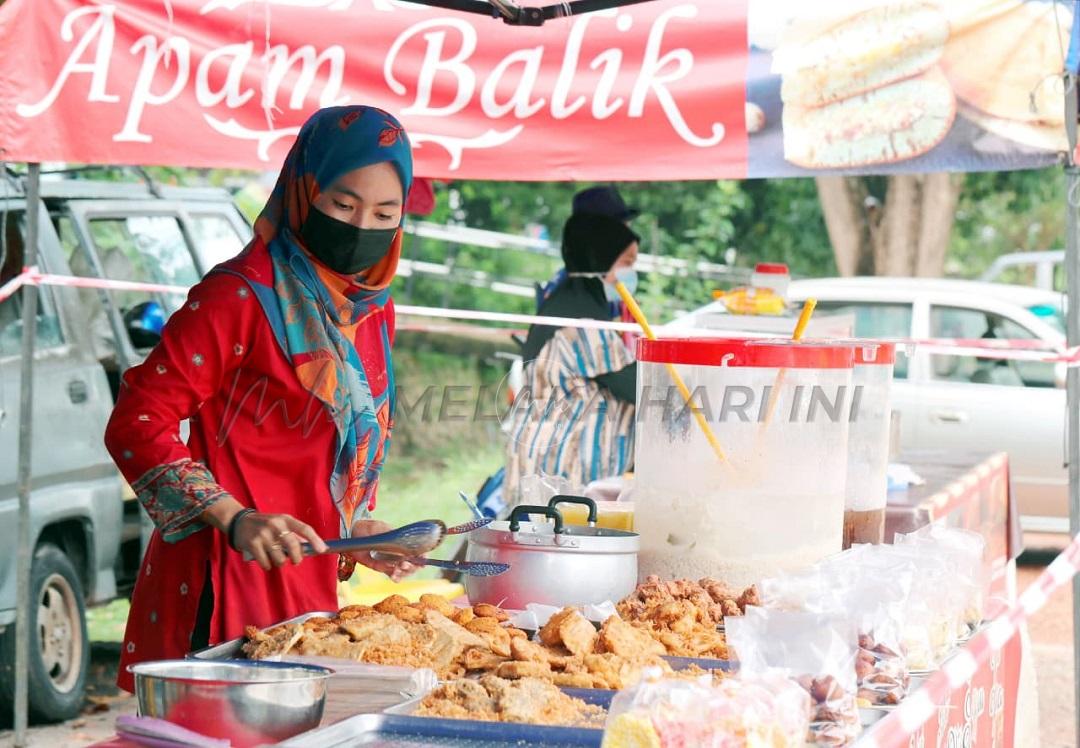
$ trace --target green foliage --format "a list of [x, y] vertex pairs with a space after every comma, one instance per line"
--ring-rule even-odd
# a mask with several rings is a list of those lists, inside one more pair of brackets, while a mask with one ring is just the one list
[[[1052, 168], [1044, 170], [973, 174], [967, 175], [959, 203], [946, 266], [946, 274], [964, 277], [979, 277], [1000, 254], [1019, 251], [1031, 251], [1063, 248], [1065, 239], [1065, 175], [1062, 170]], [[1019, 282], [1030, 282], [1031, 279], [1015, 278]]]

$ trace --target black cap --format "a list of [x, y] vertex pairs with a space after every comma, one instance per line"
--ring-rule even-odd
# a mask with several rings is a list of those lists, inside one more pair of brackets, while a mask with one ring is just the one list
[[615, 187], [609, 186], [597, 186], [582, 191], [576, 194], [573, 199], [573, 214], [592, 214], [603, 215], [625, 221], [632, 219], [639, 215], [640, 211], [628, 207]]

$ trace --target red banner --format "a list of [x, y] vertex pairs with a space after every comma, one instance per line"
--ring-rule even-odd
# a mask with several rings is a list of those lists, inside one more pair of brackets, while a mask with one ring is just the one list
[[534, 180], [610, 180], [732, 178], [843, 172], [1007, 169], [1052, 164], [1065, 139], [1060, 76], [1073, 11], [1060, 3], [978, 0], [955, 4], [869, 0], [821, 4], [792, 0], [662, 0], [550, 22], [539, 28], [510, 27], [493, 18], [386, 0], [7, 0], [0, 8], [0, 156], [8, 161], [66, 161], [276, 169], [301, 123], [318, 105], [370, 103], [400, 115], [415, 144], [418, 174], [429, 177]]

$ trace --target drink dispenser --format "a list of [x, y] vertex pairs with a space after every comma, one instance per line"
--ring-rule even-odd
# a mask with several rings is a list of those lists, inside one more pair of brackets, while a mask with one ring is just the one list
[[854, 341], [856, 346], [853, 375], [854, 397], [852, 404], [844, 524], [844, 547], [862, 543], [882, 543], [884, 538], [890, 434], [891, 388], [895, 358], [895, 344], [872, 341]]
[[[733, 585], [747, 585], [785, 570], [804, 567], [841, 550], [845, 496], [854, 350], [852, 344], [798, 343], [784, 340], [692, 339], [639, 340], [635, 478], [635, 525], [641, 536], [639, 575], [657, 574], [667, 578], [715, 578]], [[722, 453], [720, 457], [672, 379], [672, 369], [684, 379], [691, 402], [704, 417]]]

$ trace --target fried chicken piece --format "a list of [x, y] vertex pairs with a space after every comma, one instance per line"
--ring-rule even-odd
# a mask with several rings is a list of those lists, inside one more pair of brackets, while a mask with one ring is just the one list
[[396, 607], [393, 611], [393, 615], [400, 620], [407, 623], [424, 623], [426, 619], [426, 610], [417, 606], [409, 605]]
[[492, 671], [497, 669], [502, 663], [507, 661], [507, 658], [498, 655], [491, 651], [474, 647], [466, 650], [461, 660], [465, 668], [470, 671]]
[[441, 596], [429, 593], [426, 593], [420, 596], [419, 602], [414, 605], [423, 610], [435, 610], [443, 615], [447, 617], [452, 617], [456, 609], [446, 599]]
[[559, 628], [559, 635], [562, 643], [568, 651], [575, 655], [591, 654], [595, 651], [598, 639], [598, 633], [593, 624], [582, 615], [578, 614], [564, 618]]
[[744, 615], [748, 606], [761, 606], [761, 601], [759, 593], [755, 585], [752, 585], [743, 591], [738, 600], [738, 606]]
[[459, 625], [463, 626], [476, 617], [472, 608], [465, 607], [463, 608], [456, 609], [450, 618]]
[[511, 656], [515, 661], [526, 662], [536, 662], [546, 664], [555, 669], [563, 669], [572, 657], [565, 650], [545, 647], [526, 639], [518, 638], [512, 638], [510, 642]]
[[483, 649], [490, 649], [488, 642], [481, 637], [469, 631], [436, 611], [428, 610], [425, 614], [427, 624], [444, 633], [460, 644], [463, 650], [467, 647], [477, 647]]
[[245, 631], [248, 641], [242, 646], [242, 650], [247, 657], [257, 660], [287, 654], [304, 635], [304, 628], [298, 624], [287, 624], [273, 627], [264, 631], [254, 626], [246, 626]]
[[403, 623], [393, 616], [388, 614], [376, 614], [342, 622], [339, 628], [355, 641], [360, 642], [368, 642], [373, 639], [386, 640], [387, 632], [393, 632], [393, 639], [400, 639], [400, 632], [408, 630], [404, 628]]
[[511, 638], [529, 639], [525, 631], [513, 627], [509, 627], [506, 629]]
[[584, 665], [588, 672], [592, 674], [597, 687], [618, 690], [632, 686], [639, 682], [645, 669], [655, 667], [669, 674], [671, 669], [667, 662], [657, 656], [640, 657], [634, 658], [605, 653], [584, 656]]
[[552, 617], [539, 632], [539, 637], [542, 643], [549, 647], [564, 647], [573, 654], [583, 655], [595, 650], [597, 635], [595, 627], [576, 609], [567, 607]]
[[476, 617], [490, 617], [495, 618], [499, 623], [508, 621], [511, 617], [503, 610], [496, 606], [485, 603], [481, 603], [473, 606], [473, 611]]
[[557, 686], [564, 688], [584, 688], [589, 689], [597, 687], [595, 677], [587, 672], [575, 672], [573, 673], [563, 672], [553, 674], [553, 683]]
[[661, 655], [666, 653], [664, 646], [655, 640], [648, 632], [637, 629], [616, 616], [612, 616], [605, 621], [601, 628], [597, 647], [598, 651], [629, 657], [637, 657], [653, 655]]
[[321, 631], [328, 632], [336, 630], [338, 626], [337, 620], [322, 616], [316, 616], [306, 620], [301, 624], [305, 632], [317, 632]]
[[488, 644], [491, 651], [500, 656], [507, 658], [511, 656], [511, 638], [508, 632], [493, 618], [483, 617], [485, 618], [476, 618], [466, 624], [465, 629], [483, 638]]
[[580, 612], [575, 608], [571, 607], [566, 607], [551, 617], [538, 633], [540, 641], [545, 645], [553, 647], [563, 645], [560, 628], [565, 620], [573, 616], [581, 616]]
[[364, 654], [364, 645], [353, 642], [348, 635], [341, 633], [330, 633], [323, 635], [313, 636], [309, 635], [300, 640], [295, 649], [296, 653], [302, 656], [313, 657], [330, 657], [349, 660], [359, 660]]
[[395, 593], [378, 603], [373, 607], [377, 612], [387, 614], [394, 614], [397, 609], [409, 605], [409, 601], [404, 597]]
[[531, 661], [527, 662], [521, 661], [509, 661], [501, 664], [498, 668], [495, 673], [498, 677], [513, 680], [530, 677], [535, 678], [550, 678], [552, 674], [551, 668], [547, 663]]
[[371, 606], [361, 605], [349, 605], [339, 611], [338, 616], [339, 622], [367, 616], [377, 612]]

